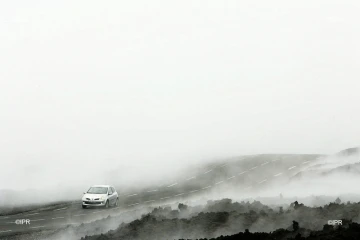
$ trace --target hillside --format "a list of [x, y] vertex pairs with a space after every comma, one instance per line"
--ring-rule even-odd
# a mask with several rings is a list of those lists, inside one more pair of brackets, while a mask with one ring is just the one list
[[[253, 239], [257, 236], [270, 237], [267, 239], [285, 239], [289, 237], [294, 237], [299, 234], [303, 236], [309, 236], [312, 234], [320, 235], [325, 233], [322, 230], [330, 231], [332, 227], [327, 225], [327, 221], [336, 217], [336, 219], [343, 219], [343, 227], [347, 229], [350, 225], [350, 230], [343, 230], [344, 232], [357, 230], [351, 236], [359, 236], [359, 224], [349, 224], [353, 221], [359, 221], [360, 202], [356, 203], [339, 204], [333, 203], [328, 204], [323, 207], [311, 208], [297, 202], [293, 203], [285, 209], [273, 209], [256, 201], [251, 203], [247, 202], [233, 202], [229, 199], [225, 199], [220, 201], [210, 202], [204, 206], [199, 213], [195, 213], [191, 207], [185, 205], [179, 204], [178, 209], [162, 208], [155, 208], [151, 213], [144, 215], [141, 219], [133, 221], [127, 224], [122, 224], [116, 229], [104, 234], [93, 236], [86, 236], [81, 240], [120, 239], [128, 240], [145, 239], [200, 239], [213, 238], [227, 235], [242, 236], [237, 232], [245, 232], [249, 235], [249, 239]], [[249, 234], [249, 230], [257, 234]], [[232, 238], [219, 238], [218, 239], [232, 239]]]

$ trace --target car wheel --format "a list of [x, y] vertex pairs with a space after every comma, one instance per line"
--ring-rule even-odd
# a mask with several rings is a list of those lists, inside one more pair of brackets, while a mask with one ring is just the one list
[[113, 206], [117, 207], [118, 205], [118, 203], [119, 199], [117, 198], [115, 202], [115, 205]]
[[84, 210], [87, 206], [86, 205], [82, 205], [82, 207]]
[[105, 208], [109, 208], [109, 201], [107, 200], [105, 204]]

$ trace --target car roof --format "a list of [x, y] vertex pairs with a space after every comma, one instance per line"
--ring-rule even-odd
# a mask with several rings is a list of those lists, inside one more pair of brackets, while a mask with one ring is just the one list
[[91, 187], [112, 187], [109, 185], [94, 185]]

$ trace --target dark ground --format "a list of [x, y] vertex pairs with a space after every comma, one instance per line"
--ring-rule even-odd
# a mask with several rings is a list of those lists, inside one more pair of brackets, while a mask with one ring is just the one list
[[[83, 240], [123, 239], [125, 240], [144, 239], [249, 239], [360, 239], [360, 225], [352, 221], [358, 219], [360, 210], [360, 203], [349, 203], [344, 204], [338, 203], [331, 203], [322, 207], [311, 208], [297, 202], [292, 203], [286, 210], [282, 209], [274, 210], [256, 201], [251, 203], [248, 202], [234, 203], [229, 199], [224, 199], [220, 201], [209, 201], [199, 214], [195, 209], [179, 203], [178, 209], [174, 210], [167, 208], [155, 208], [151, 213], [144, 215], [139, 219], [126, 224], [122, 223], [116, 230], [112, 230], [105, 234], [84, 237]], [[326, 224], [328, 220], [338, 220], [343, 219], [343, 225], [334, 227]]]

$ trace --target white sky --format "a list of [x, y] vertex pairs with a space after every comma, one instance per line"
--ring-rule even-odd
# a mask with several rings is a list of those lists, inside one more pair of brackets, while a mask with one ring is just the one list
[[[101, 167], [117, 165], [175, 165], [212, 158], [255, 153], [330, 153], [360, 144], [360, 71], [360, 28], [359, 1], [351, 1], [132, 1], [25, 1], [15, 0], [0, 2], [0, 160], [3, 164], [0, 170], [0, 187], [18, 188], [46, 181], [53, 182], [51, 168], [61, 173], [67, 169], [78, 171], [100, 171]], [[38, 181], [27, 181], [27, 185], [18, 181], [6, 181], [24, 175], [37, 176]], [[89, 166], [91, 161], [97, 164]]]

